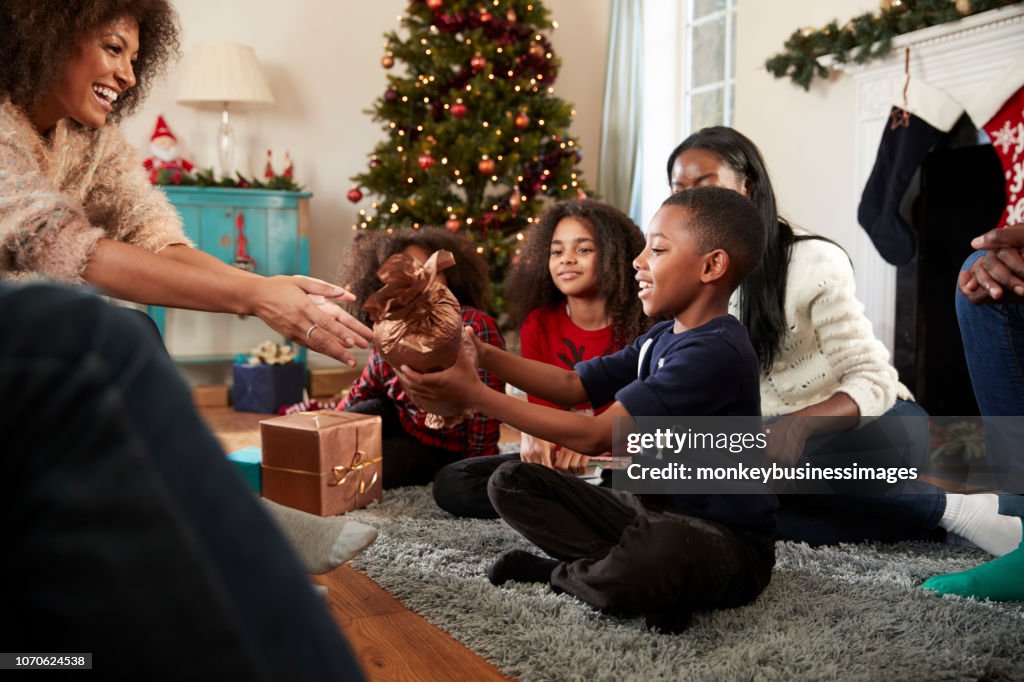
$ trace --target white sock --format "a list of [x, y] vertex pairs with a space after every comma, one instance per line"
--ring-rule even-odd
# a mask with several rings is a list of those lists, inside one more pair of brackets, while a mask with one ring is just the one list
[[994, 494], [975, 494], [967, 495], [946, 493], [946, 508], [939, 525], [980, 548], [998, 557], [1006, 554], [1017, 548], [1022, 543], [1022, 523], [1019, 517], [998, 514], [998, 496]]
[[307, 571], [312, 574], [328, 573], [342, 563], [353, 558], [373, 543], [378, 535], [378, 531], [370, 526], [348, 519], [343, 516], [321, 517], [280, 505], [263, 498], [265, 507], [305, 566]]

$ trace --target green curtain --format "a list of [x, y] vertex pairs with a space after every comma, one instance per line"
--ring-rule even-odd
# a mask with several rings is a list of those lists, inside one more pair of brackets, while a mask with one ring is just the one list
[[642, 53], [642, 0], [612, 0], [607, 70], [606, 74], [598, 175], [598, 190], [603, 199], [629, 215], [637, 222], [640, 218]]

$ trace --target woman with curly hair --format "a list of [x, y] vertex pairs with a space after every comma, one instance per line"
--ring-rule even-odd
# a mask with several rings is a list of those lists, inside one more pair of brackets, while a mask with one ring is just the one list
[[178, 52], [179, 38], [176, 13], [168, 0], [5, 0], [0, 7], [0, 142], [0, 279], [14, 279], [33, 274], [73, 283], [88, 283], [114, 296], [139, 303], [257, 316], [288, 339], [355, 365], [347, 347], [366, 347], [371, 331], [327, 300], [350, 297], [342, 289], [316, 279], [298, 276], [267, 278], [238, 270], [194, 248], [184, 234], [181, 219], [161, 192], [149, 185], [134, 152], [114, 123], [140, 106], [152, 82]]
[[[427, 413], [416, 406], [406, 394], [394, 371], [374, 347], [367, 365], [339, 405], [344, 411], [380, 415], [382, 419], [382, 483], [385, 488], [428, 484], [442, 467], [461, 459], [496, 454], [500, 430], [499, 422], [481, 415], [475, 415], [452, 427], [433, 429], [425, 425]], [[504, 349], [503, 338], [495, 320], [485, 312], [489, 304], [490, 283], [487, 265], [468, 241], [442, 228], [398, 229], [391, 233], [361, 233], [348, 251], [341, 267], [339, 281], [354, 293], [355, 301], [347, 304], [351, 313], [369, 324], [368, 314], [361, 309], [368, 297], [384, 285], [376, 273], [391, 255], [404, 253], [423, 263], [437, 250], [451, 251], [455, 258], [455, 265], [438, 274], [438, 280], [447, 285], [461, 306], [463, 325], [471, 327], [479, 340]], [[483, 381], [497, 390], [503, 390], [503, 383], [492, 373], [479, 372]]]
[[[646, 331], [652, 321], [644, 315], [631, 258], [645, 249], [642, 231], [628, 217], [610, 205], [591, 200], [560, 202], [547, 210], [529, 232], [517, 264], [509, 278], [507, 293], [514, 325], [520, 326], [521, 356], [572, 370], [576, 363], [618, 351]], [[486, 492], [488, 477], [505, 461], [521, 459], [571, 474], [584, 472], [590, 459], [571, 449], [522, 433], [520, 453], [481, 460], [457, 462], [440, 471], [434, 481], [434, 497], [439, 506], [455, 515], [482, 518], [497, 518]], [[606, 406], [576, 405], [575, 411], [600, 411]], [[532, 395], [526, 396], [530, 402], [559, 407]]]
[[[178, 50], [177, 16], [168, 0], [3, 0], [0, 4], [0, 302], [0, 389], [6, 406], [17, 400], [32, 406], [30, 418], [15, 412], [1, 428], [12, 437], [3, 462], [10, 488], [3, 535], [14, 549], [3, 570], [4, 594], [0, 630], [17, 633], [20, 650], [60, 649], [96, 652], [98, 666], [117, 678], [148, 668], [156, 679], [182, 679], [197, 670], [229, 679], [361, 679], [356, 663], [281, 532], [295, 548], [325, 530], [310, 522], [275, 525], [245, 487], [193, 407], [189, 393], [154, 330], [141, 314], [108, 304], [86, 292], [51, 285], [7, 282], [34, 274], [73, 283], [88, 283], [118, 297], [146, 303], [258, 315], [281, 333], [303, 343], [316, 326], [312, 346], [346, 360], [345, 339], [369, 335], [369, 330], [326, 300], [348, 292], [318, 280], [284, 277], [269, 279], [244, 273], [191, 248], [175, 210], [152, 186], [113, 122], [139, 105], [153, 77]], [[355, 529], [367, 545], [377, 533], [347, 524], [332, 549], [340, 549]]]

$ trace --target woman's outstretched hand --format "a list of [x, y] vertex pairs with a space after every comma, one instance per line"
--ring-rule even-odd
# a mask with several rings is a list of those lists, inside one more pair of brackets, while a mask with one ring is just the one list
[[292, 276], [279, 276], [247, 281], [255, 290], [255, 303], [253, 313], [273, 329], [293, 342], [341, 361], [350, 366], [355, 366], [355, 359], [347, 349], [354, 347], [367, 348], [372, 338], [372, 331], [332, 301], [336, 299], [355, 300], [351, 293], [342, 288], [311, 277], [296, 275]]

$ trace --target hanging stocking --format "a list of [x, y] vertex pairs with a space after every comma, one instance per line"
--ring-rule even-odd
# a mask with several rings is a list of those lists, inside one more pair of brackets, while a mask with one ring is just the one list
[[1011, 224], [1024, 223], [1024, 58], [1020, 58], [1007, 66], [1001, 73], [989, 80], [967, 108], [973, 122], [986, 131], [1001, 162], [1004, 172], [1006, 196], [1006, 207], [997, 227], [1001, 228]]
[[858, 209], [858, 221], [868, 234], [876, 248], [886, 261], [894, 265], [904, 265], [910, 262], [916, 254], [916, 234], [900, 213], [901, 204], [913, 177], [930, 149], [952, 128], [963, 112], [963, 108], [946, 93], [922, 81], [916, 81], [905, 89], [905, 104], [901, 107], [894, 107], [885, 128], [873, 168], [866, 185]]

